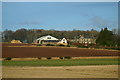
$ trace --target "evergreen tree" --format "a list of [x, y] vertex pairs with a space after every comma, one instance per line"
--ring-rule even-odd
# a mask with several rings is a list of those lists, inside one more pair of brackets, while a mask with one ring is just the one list
[[115, 46], [115, 39], [113, 39], [114, 37], [114, 33], [113, 35], [112, 31], [110, 31], [106, 28], [105, 28], [101, 30], [99, 35], [96, 41], [96, 42], [98, 45], [109, 46]]

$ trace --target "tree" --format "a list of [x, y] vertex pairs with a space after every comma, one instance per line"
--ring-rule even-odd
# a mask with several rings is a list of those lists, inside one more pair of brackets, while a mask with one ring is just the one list
[[33, 41], [34, 39], [35, 41], [35, 34], [33, 30], [28, 30], [27, 33], [27, 41], [28, 43], [32, 43]]
[[13, 34], [13, 38], [16, 40], [19, 40], [23, 42], [26, 40], [27, 40], [27, 30], [25, 29], [18, 29], [20, 30], [16, 30]]
[[114, 28], [116, 29], [112, 29], [113, 34], [118, 34], [118, 29]]
[[1, 41], [5, 42], [9, 42], [14, 38], [12, 37], [14, 32], [10, 30], [4, 30], [6, 31], [2, 32], [2, 38], [3, 40]]
[[113, 39], [114, 37], [114, 33], [113, 35], [112, 31], [110, 31], [106, 28], [105, 28], [101, 30], [99, 35], [97, 39], [96, 38], [96, 42], [98, 45], [109, 46], [115, 46], [115, 40]]

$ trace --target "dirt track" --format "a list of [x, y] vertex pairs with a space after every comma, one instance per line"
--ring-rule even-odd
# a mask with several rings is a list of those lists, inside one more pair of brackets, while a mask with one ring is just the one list
[[90, 57], [95, 56], [118, 56], [118, 51], [107, 50], [103, 50], [89, 49], [72, 48], [66, 48], [50, 47], [3, 47], [2, 50], [2, 55], [3, 59], [5, 57], [15, 57], [13, 58], [17, 57], [15, 58], [21, 57], [19, 58], [28, 57], [55, 57], [64, 56], [79, 57], [87, 57], [92, 56]]
[[98, 66], [68, 66], [64, 67], [66, 66], [58, 67], [9, 67], [3, 66], [3, 78], [118, 78], [118, 66], [116, 65], [106, 65], [100, 66], [100, 65]]

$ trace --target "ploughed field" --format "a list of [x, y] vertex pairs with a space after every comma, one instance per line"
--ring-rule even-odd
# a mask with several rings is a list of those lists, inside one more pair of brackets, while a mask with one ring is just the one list
[[31, 45], [27, 46], [25, 45], [24, 47], [23, 43], [22, 46], [18, 46], [21, 45], [22, 44], [17, 45], [18, 44], [14, 44], [14, 47], [13, 44], [3, 44], [2, 51], [2, 56], [3, 58], [8, 57], [18, 58], [33, 57], [60, 57], [64, 56], [63, 57], [67, 56], [72, 57], [84, 57], [99, 56], [118, 56], [118, 51], [116, 50], [110, 50], [94, 49], [90, 49], [76, 48], [72, 48], [56, 47], [38, 47], [34, 45], [35, 46], [29, 46]]

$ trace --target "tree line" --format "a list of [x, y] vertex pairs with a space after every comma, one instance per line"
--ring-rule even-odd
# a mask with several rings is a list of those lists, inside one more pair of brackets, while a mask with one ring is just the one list
[[103, 29], [102, 28], [100, 32], [96, 30], [92, 29], [93, 30], [83, 31], [79, 30], [65, 31], [51, 30], [35, 29], [19, 29], [15, 31], [10, 30], [6, 30], [2, 32], [2, 41], [5, 42], [10, 42], [12, 40], [19, 40], [24, 43], [31, 43], [36, 39], [43, 36], [50, 35], [55, 37], [59, 39], [61, 39], [65, 37], [67, 39], [77, 39], [81, 36], [80, 35], [88, 36], [86, 37], [91, 37], [96, 39], [96, 43], [99, 45], [106, 46], [114, 46], [119, 45], [118, 42], [119, 44], [120, 40], [118, 40], [120, 36], [117, 35], [119, 34], [114, 34], [114, 32], [109, 30], [106, 28]]
[[87, 31], [74, 30], [72, 31], [64, 31], [50, 30], [36, 29], [19, 29], [15, 31], [9, 30], [4, 30], [6, 31], [2, 32], [3, 42], [10, 42], [12, 40], [20, 40], [22, 42], [32, 43], [33, 41], [34, 40], [38, 38], [43, 36], [50, 35], [55, 37], [59, 39], [61, 39], [65, 37], [67, 39], [74, 39], [79, 38], [80, 35], [91, 36], [92, 35], [93, 37], [93, 34], [95, 38], [98, 36], [99, 32], [95, 30]]

